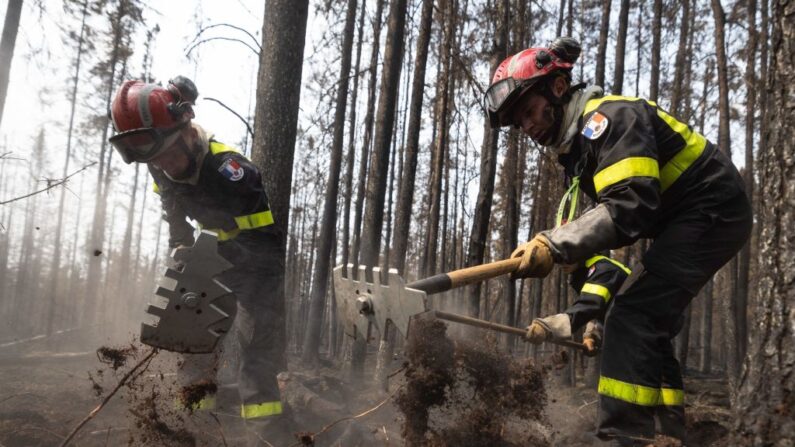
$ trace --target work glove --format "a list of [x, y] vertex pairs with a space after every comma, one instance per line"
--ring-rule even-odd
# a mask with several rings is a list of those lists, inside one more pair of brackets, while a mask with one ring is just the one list
[[543, 236], [539, 234], [534, 237], [531, 241], [519, 245], [511, 254], [511, 258], [521, 257], [521, 261], [519, 267], [511, 274], [511, 279], [525, 278], [530, 277], [542, 278], [547, 276], [551, 270], [554, 263], [549, 245], [549, 241]]
[[588, 350], [584, 353], [588, 356], [595, 356], [600, 348], [603, 337], [603, 326], [600, 321], [592, 320], [587, 323], [583, 335], [583, 345], [585, 345]]
[[542, 318], [534, 319], [530, 326], [528, 326], [525, 340], [534, 344], [539, 344], [550, 339], [569, 339], [571, 336], [571, 329], [570, 318], [566, 313], [562, 313]]

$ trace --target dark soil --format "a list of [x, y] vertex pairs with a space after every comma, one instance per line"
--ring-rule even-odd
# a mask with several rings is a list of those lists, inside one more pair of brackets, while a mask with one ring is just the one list
[[125, 348], [114, 348], [103, 346], [97, 349], [97, 357], [101, 363], [109, 365], [112, 370], [117, 370], [125, 365], [130, 357], [133, 357], [137, 352], [136, 346], [131, 344], [131, 345]]
[[407, 445], [450, 446], [525, 446], [548, 445], [548, 441], [536, 430], [543, 422], [546, 399], [541, 372], [529, 360], [519, 361], [501, 352], [493, 339], [478, 343], [454, 343], [446, 336], [446, 326], [440, 321], [421, 320], [413, 323], [406, 349], [407, 360], [406, 385], [396, 398], [397, 405], [404, 417], [403, 434]]
[[205, 380], [182, 387], [179, 391], [179, 400], [184, 409], [192, 412], [197, 408], [199, 403], [208, 395], [213, 395], [217, 393], [218, 387], [216, 383]]
[[184, 426], [184, 419], [174, 412], [163, 413], [158, 407], [158, 403], [162, 398], [153, 386], [150, 393], [144, 398], [133, 404], [127, 411], [134, 416], [136, 432], [131, 433], [128, 445], [157, 445], [180, 446], [196, 446], [198, 440]]

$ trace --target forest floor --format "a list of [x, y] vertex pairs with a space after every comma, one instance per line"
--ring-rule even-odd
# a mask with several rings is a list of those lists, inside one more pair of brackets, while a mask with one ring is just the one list
[[[126, 353], [126, 364], [114, 365], [101, 361], [94, 350], [55, 353], [43, 348], [11, 353], [0, 351], [0, 447], [58, 446], [77, 424], [96, 407], [130, 367], [144, 356], [146, 348]], [[192, 413], [176, 402], [181, 392], [175, 382], [176, 355], [161, 352], [133, 383], [120, 389], [103, 410], [83, 428], [70, 446], [230, 446], [245, 445], [247, 434], [235, 405], [223, 405], [224, 400], [233, 401], [234, 392], [222, 386], [218, 394], [221, 407], [213, 415], [203, 412]], [[346, 440], [342, 445], [402, 446], [402, 418], [393, 398], [404, 385], [402, 380], [394, 380], [389, 393], [379, 392], [372, 386], [353, 387], [341, 382], [339, 370], [331, 365], [312, 371], [302, 371], [291, 363], [291, 373], [280, 375], [280, 384], [297, 421], [296, 432], [302, 432], [307, 443], [314, 433], [316, 445], [336, 445], [335, 440]], [[586, 434], [595, 427], [597, 396], [593, 389], [555, 386], [554, 370], [544, 376], [547, 398], [545, 416], [533, 426], [541, 442], [533, 445], [572, 446], [600, 445]], [[686, 380], [688, 425], [691, 446], [724, 445], [729, 421], [728, 400], [725, 381], [712, 377], [692, 377]], [[344, 420], [327, 430], [322, 429], [331, 423], [361, 413], [367, 413], [353, 420]], [[459, 442], [442, 445], [464, 445]], [[402, 367], [398, 359], [395, 369]], [[661, 440], [658, 445], [670, 445]]]

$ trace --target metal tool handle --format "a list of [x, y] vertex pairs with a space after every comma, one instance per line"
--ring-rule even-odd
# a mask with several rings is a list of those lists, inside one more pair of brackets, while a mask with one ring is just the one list
[[519, 266], [521, 258], [517, 257], [462, 269], [436, 275], [407, 284], [406, 287], [423, 291], [430, 295], [471, 284], [480, 282], [514, 272]]
[[[525, 329], [518, 328], [462, 315], [449, 313], [440, 311], [434, 311], [435, 316], [440, 319], [483, 328], [499, 332], [516, 335], [524, 337], [527, 334]], [[584, 344], [568, 340], [547, 340], [547, 342], [562, 346], [580, 350], [584, 352], [588, 352], [587, 348]]]

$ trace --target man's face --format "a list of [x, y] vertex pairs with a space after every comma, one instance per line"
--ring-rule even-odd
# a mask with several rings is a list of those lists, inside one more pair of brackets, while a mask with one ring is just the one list
[[186, 177], [191, 166], [190, 154], [188, 136], [188, 132], [183, 130], [177, 140], [160, 154], [149, 162], [155, 167], [163, 171], [171, 178], [178, 179]]
[[547, 98], [540, 94], [529, 92], [523, 95], [511, 110], [511, 123], [517, 128], [537, 142], [541, 144], [545, 143], [554, 124], [554, 117], [552, 107]]

